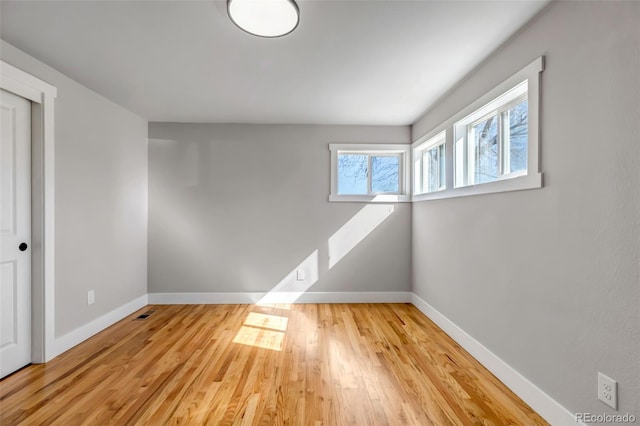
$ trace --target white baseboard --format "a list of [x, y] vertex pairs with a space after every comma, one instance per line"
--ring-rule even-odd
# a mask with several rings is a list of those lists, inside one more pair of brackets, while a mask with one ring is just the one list
[[547, 421], [553, 425], [565, 425], [574, 424], [581, 425], [582, 423], [576, 421], [576, 416], [557, 402], [484, 346], [416, 294], [412, 293], [411, 303], [429, 318], [509, 388]]
[[124, 318], [132, 313], [148, 304], [148, 296], [145, 294], [113, 310], [90, 322], [62, 336], [55, 339], [53, 343], [53, 348], [46, 362], [55, 357], [68, 350]]
[[231, 304], [278, 303], [407, 303], [411, 302], [411, 292], [306, 292], [302, 293], [294, 292], [282, 292], [266, 293], [149, 293], [148, 295], [148, 304]]

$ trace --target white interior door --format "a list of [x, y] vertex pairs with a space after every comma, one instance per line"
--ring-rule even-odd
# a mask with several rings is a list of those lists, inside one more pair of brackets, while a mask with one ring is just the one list
[[31, 196], [31, 106], [29, 101], [5, 91], [0, 91], [0, 236], [1, 240], [0, 251], [0, 377], [4, 377], [31, 362]]

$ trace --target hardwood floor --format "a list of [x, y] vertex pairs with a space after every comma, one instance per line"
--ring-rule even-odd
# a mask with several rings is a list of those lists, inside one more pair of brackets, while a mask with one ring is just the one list
[[[462, 425], [475, 424], [498, 425], [539, 425], [547, 423], [414, 307], [408, 304], [303, 304], [269, 306], [243, 305], [173, 305], [149, 306], [46, 364], [29, 366], [0, 381], [0, 425], [28, 424], [91, 425], [113, 424], [310, 425]], [[135, 320], [136, 315], [151, 310], [156, 311], [145, 320]]]

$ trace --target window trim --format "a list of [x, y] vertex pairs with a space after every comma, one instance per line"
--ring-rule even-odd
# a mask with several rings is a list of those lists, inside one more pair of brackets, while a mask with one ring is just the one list
[[[347, 144], [333, 143], [328, 145], [331, 153], [331, 177], [329, 201], [336, 202], [411, 202], [410, 189], [410, 174], [411, 166], [409, 160], [409, 156], [410, 144]], [[399, 193], [372, 193], [371, 188], [371, 179], [369, 178], [367, 184], [367, 189], [370, 194], [338, 194], [338, 154], [340, 153], [368, 155], [368, 170], [371, 170], [371, 156], [400, 156], [398, 183], [399, 189]]]
[[[466, 183], [456, 186], [454, 176], [454, 187], [458, 188], [462, 187], [480, 185], [499, 180], [510, 179], [525, 175], [528, 171], [520, 171], [504, 173], [505, 166], [504, 151], [505, 153], [503, 136], [504, 128], [503, 114], [507, 111], [518, 105], [528, 98], [528, 93], [524, 92], [516, 97], [511, 98], [507, 101], [502, 103], [495, 102], [501, 106], [494, 108], [491, 107], [492, 101], [487, 105], [476, 112], [480, 112], [485, 108], [487, 112], [477, 118], [470, 120], [464, 118], [455, 123], [453, 127], [455, 140], [458, 128], [464, 129], [463, 153], [462, 158], [464, 163], [463, 168], [464, 179]], [[498, 177], [493, 181], [476, 183], [469, 183], [469, 177], [471, 154], [469, 151], [472, 130], [476, 125], [485, 121], [495, 115], [497, 121], [498, 155]], [[494, 100], [498, 101], [502, 98], [509, 97], [509, 92], [508, 92]], [[515, 87], [528, 82], [525, 80]], [[455, 158], [452, 160], [455, 166]], [[471, 115], [477, 115], [475, 112]]]
[[[413, 161], [412, 166], [412, 193], [418, 195], [430, 194], [442, 191], [446, 189], [447, 158], [446, 145], [447, 131], [446, 129], [413, 148], [412, 149], [412, 157]], [[419, 158], [420, 160], [420, 172], [421, 189], [423, 189], [425, 178], [424, 174], [425, 168], [425, 159], [426, 153], [432, 149], [443, 145], [443, 155], [445, 160], [444, 175], [439, 176], [444, 179], [442, 186], [437, 190], [429, 192], [416, 192], [416, 175], [418, 172], [416, 169], [416, 163]]]
[[[541, 188], [543, 184], [543, 175], [540, 169], [539, 144], [540, 84], [540, 75], [544, 68], [544, 57], [541, 56], [464, 108], [440, 125], [434, 128], [418, 139], [412, 145], [412, 149], [419, 146], [440, 133], [446, 130], [445, 155], [445, 161], [446, 189], [434, 192], [418, 194], [412, 193], [411, 201], [420, 201], [512, 191]], [[454, 141], [456, 123], [462, 121], [495, 101], [525, 81], [527, 81], [528, 115], [528, 139], [527, 172], [516, 176], [512, 174], [494, 181], [462, 186], [454, 187], [454, 172], [455, 168]]]

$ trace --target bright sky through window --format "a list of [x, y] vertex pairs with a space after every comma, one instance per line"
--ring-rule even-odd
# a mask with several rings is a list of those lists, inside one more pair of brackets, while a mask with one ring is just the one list
[[400, 155], [377, 155], [346, 153], [340, 153], [338, 156], [338, 194], [366, 194], [399, 193]]

